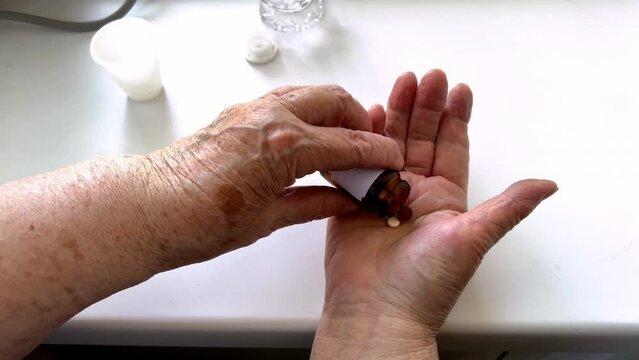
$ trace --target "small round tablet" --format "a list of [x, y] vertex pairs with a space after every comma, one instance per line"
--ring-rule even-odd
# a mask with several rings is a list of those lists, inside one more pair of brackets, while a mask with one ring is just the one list
[[395, 228], [399, 226], [400, 224], [400, 222], [396, 217], [392, 216], [394, 217], [389, 217], [387, 220], [387, 225], [392, 228]]

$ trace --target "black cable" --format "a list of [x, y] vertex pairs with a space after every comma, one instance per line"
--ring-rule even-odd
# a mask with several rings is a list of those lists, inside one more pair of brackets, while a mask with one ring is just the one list
[[125, 0], [123, 4], [113, 13], [105, 18], [93, 21], [81, 22], [63, 21], [24, 13], [9, 11], [4, 11], [0, 10], [0, 20], [4, 20], [28, 23], [30, 24], [62, 30], [78, 32], [85, 32], [97, 30], [111, 21], [124, 17], [131, 9], [135, 4], [137, 0]]
[[501, 353], [495, 360], [502, 360], [506, 358], [506, 356], [510, 353], [507, 351], [505, 351]]

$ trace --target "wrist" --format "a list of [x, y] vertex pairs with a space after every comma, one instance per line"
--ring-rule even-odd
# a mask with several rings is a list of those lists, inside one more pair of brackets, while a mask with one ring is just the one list
[[241, 246], [231, 234], [227, 215], [217, 201], [224, 186], [222, 182], [212, 170], [204, 167], [202, 162], [193, 158], [192, 154], [172, 149], [163, 149], [143, 157], [144, 178], [144, 194], [139, 206], [145, 209], [145, 224], [147, 241], [158, 263], [159, 272], [185, 265], [210, 259]]
[[354, 359], [362, 358], [373, 359], [438, 359], [437, 345], [435, 339], [436, 334], [426, 327], [411, 320], [400, 317], [380, 314], [355, 312], [350, 309], [346, 310], [324, 309], [315, 337], [312, 352], [312, 359], [327, 359], [331, 358]]

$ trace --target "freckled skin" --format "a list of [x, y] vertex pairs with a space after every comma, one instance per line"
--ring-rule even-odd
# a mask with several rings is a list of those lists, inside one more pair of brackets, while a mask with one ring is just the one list
[[161, 239], [158, 243], [160, 250], [164, 251], [168, 250], [170, 245], [168, 241], [164, 239]]
[[[165, 233], [164, 228], [169, 225], [177, 237], [195, 239], [190, 243], [181, 242], [176, 246], [181, 255], [179, 259], [185, 263], [210, 259], [211, 250], [201, 248], [219, 241], [225, 243], [224, 250], [248, 245], [278, 228], [286, 225], [326, 217], [322, 214], [313, 215], [301, 220], [298, 208], [280, 216], [286, 207], [274, 205], [294, 180], [315, 170], [314, 161], [326, 161], [337, 157], [316, 155], [303, 162], [293, 159], [301, 153], [310, 151], [313, 146], [314, 129], [298, 119], [287, 109], [280, 107], [278, 98], [268, 97], [261, 102], [238, 105], [224, 111], [212, 125], [183, 140], [149, 156], [155, 168], [172, 180], [171, 184], [177, 194], [188, 200], [188, 206], [172, 213], [161, 210], [152, 217], [164, 219], [153, 224], [158, 233]], [[348, 197], [334, 192], [331, 208], [352, 209], [352, 203]], [[155, 189], [151, 192], [170, 200], [174, 195], [166, 194], [166, 189]], [[163, 261], [161, 266], [168, 268], [181, 265], [174, 262], [176, 258]], [[165, 251], [167, 246], [158, 243], [159, 250]], [[194, 226], [204, 231], [193, 232]], [[349, 137], [346, 142], [350, 144], [355, 142]], [[219, 227], [220, 220], [225, 224], [224, 228]], [[308, 208], [307, 203], [298, 206]], [[285, 218], [288, 223], [279, 224]], [[167, 208], [163, 204], [158, 209]]]
[[0, 357], [21, 358], [58, 326], [88, 306], [116, 292], [142, 282], [162, 271], [212, 258], [252, 243], [281, 227], [354, 211], [358, 206], [338, 190], [326, 187], [289, 188], [298, 178], [316, 171], [361, 167], [402, 169], [403, 159], [395, 141], [371, 133], [369, 114], [347, 92], [336, 86], [279, 88], [257, 100], [228, 108], [209, 126], [164, 148], [143, 156], [122, 156], [98, 159], [0, 186], [0, 254], [0, 295], [0, 300]]
[[53, 266], [53, 270], [54, 270], [57, 272], [62, 272], [64, 268], [62, 261], [54, 254], [49, 254], [47, 256]]
[[[62, 169], [55, 172], [0, 186], [0, 238], [5, 239], [0, 244], [0, 252], [12, 255], [0, 264], [0, 294], [10, 294], [10, 297], [0, 297], [0, 344], [0, 358], [21, 358], [52, 330], [83, 308], [115, 291], [132, 285], [150, 276], [147, 262], [141, 261], [142, 257], [132, 259], [132, 248], [141, 253], [143, 248], [137, 245], [139, 216], [131, 210], [134, 206], [123, 206], [123, 197], [117, 191], [108, 196], [101, 192], [108, 188], [121, 190], [136, 184], [114, 183], [108, 170], [116, 167], [112, 160], [99, 160], [92, 163]], [[134, 180], [136, 171], [124, 177], [129, 166], [117, 161], [123, 174], [122, 179]], [[113, 237], [119, 237], [124, 245], [113, 246]], [[90, 180], [76, 182], [78, 175]]]
[[231, 217], [241, 212], [245, 204], [244, 198], [242, 193], [235, 186], [227, 185], [222, 185], [217, 189], [215, 196], [215, 202], [225, 215]]
[[62, 246], [67, 249], [72, 253], [74, 259], [79, 260], [84, 260], [84, 256], [81, 251], [78, 244], [77, 240], [73, 239], [64, 239], [62, 242]]
[[79, 302], [81, 299], [76, 295], [76, 291], [74, 287], [64, 287], [64, 291], [68, 294], [71, 300], [75, 303]]
[[32, 306], [37, 309], [40, 313], [47, 313], [53, 311], [55, 308], [51, 306], [47, 305], [43, 305], [43, 304], [35, 300], [31, 302]]

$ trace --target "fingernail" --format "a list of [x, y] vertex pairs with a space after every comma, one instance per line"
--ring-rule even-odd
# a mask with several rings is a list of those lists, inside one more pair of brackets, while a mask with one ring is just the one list
[[558, 191], [559, 189], [557, 186], [556, 188], [548, 192], [542, 197], [542, 201], [548, 198]]

